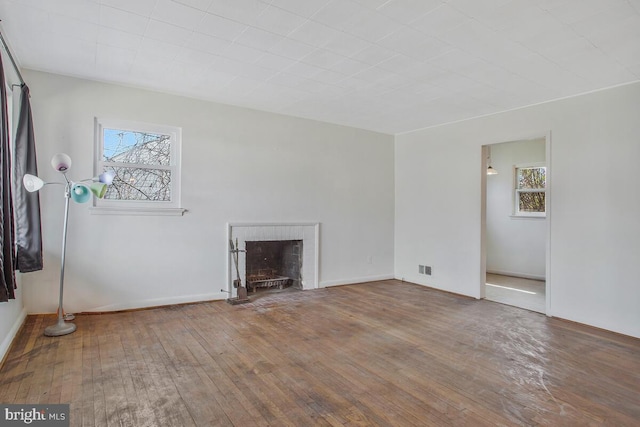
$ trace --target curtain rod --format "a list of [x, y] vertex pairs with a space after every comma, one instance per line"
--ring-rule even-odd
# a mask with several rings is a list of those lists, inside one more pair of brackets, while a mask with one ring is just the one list
[[10, 60], [19, 79], [21, 83], [21, 85], [25, 85], [25, 82], [21, 74], [18, 66], [14, 59], [4, 38], [2, 34], [2, 32], [0, 32], [0, 40], [3, 46], [6, 53], [7, 53]]

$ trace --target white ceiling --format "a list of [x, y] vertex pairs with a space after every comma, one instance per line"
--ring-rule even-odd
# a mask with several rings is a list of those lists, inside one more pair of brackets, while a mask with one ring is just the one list
[[107, 81], [394, 134], [497, 112], [640, 80], [640, 0], [18, 0], [0, 0], [2, 30], [22, 67], [102, 81]]

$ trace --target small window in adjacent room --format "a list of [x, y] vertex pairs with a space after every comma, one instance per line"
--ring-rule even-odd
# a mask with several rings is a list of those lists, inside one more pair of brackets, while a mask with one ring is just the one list
[[96, 119], [96, 174], [111, 170], [115, 175], [113, 182], [109, 187], [104, 198], [95, 202], [98, 213], [112, 212], [119, 213], [171, 213], [182, 214], [180, 207], [180, 172], [181, 128], [118, 120]]
[[545, 217], [546, 213], [546, 168], [543, 164], [530, 164], [526, 165], [517, 165], [515, 168], [515, 202], [514, 215], [519, 216]]

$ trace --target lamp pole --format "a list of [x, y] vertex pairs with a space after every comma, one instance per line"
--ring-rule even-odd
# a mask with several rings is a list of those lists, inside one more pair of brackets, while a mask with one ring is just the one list
[[71, 183], [64, 175], [67, 182], [65, 188], [65, 208], [63, 229], [62, 242], [61, 267], [60, 274], [59, 296], [58, 317], [57, 324], [45, 328], [44, 335], [49, 336], [60, 336], [72, 333], [76, 330], [76, 325], [72, 323], [68, 323], [64, 321], [63, 308], [63, 289], [64, 281], [65, 263], [66, 245], [67, 229], [69, 210], [71, 187]]
[[[44, 335], [49, 336], [59, 336], [73, 333], [76, 329], [76, 325], [72, 323], [66, 323], [64, 319], [73, 320], [74, 316], [72, 315], [65, 316], [63, 310], [63, 295], [66, 249], [67, 229], [68, 223], [70, 199], [77, 203], [84, 203], [88, 202], [92, 194], [98, 198], [103, 198], [107, 190], [107, 186], [112, 184], [115, 174], [113, 171], [106, 171], [98, 176], [84, 181], [94, 181], [90, 186], [82, 183], [75, 183], [68, 178], [66, 174], [71, 166], [71, 159], [67, 154], [61, 153], [54, 155], [51, 161], [52, 167], [58, 172], [62, 173], [66, 183], [54, 182], [57, 184], [65, 185], [65, 207], [62, 240], [61, 267], [60, 272], [59, 301], [56, 324], [45, 328]], [[28, 192], [35, 192], [41, 189], [46, 183], [35, 175], [25, 174], [23, 177], [23, 184]]]

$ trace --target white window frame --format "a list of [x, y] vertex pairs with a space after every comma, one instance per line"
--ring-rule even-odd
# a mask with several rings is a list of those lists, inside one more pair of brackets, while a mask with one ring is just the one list
[[[140, 167], [151, 169], [163, 169], [171, 171], [171, 201], [142, 201], [99, 199], [95, 198], [92, 213], [99, 214], [163, 215], [182, 215], [186, 210], [181, 207], [181, 147], [182, 143], [181, 134], [181, 128], [172, 126], [162, 125], [126, 120], [99, 118], [95, 117], [94, 177], [100, 174], [109, 166]], [[103, 161], [104, 145], [104, 128], [138, 132], [144, 132], [171, 135], [171, 164], [167, 166], [163, 165], [153, 165], [129, 163], [123, 164]]]
[[[546, 164], [543, 162], [537, 162], [535, 163], [518, 164], [513, 166], [513, 216], [518, 217], [529, 217], [542, 218], [546, 217], [546, 199], [547, 201], [546, 192]], [[518, 170], [527, 168], [545, 168], [545, 187], [538, 189], [518, 189]], [[540, 192], [545, 193], [545, 212], [521, 212], [519, 209], [519, 193], [525, 193], [528, 192], [534, 192], [538, 193]]]

